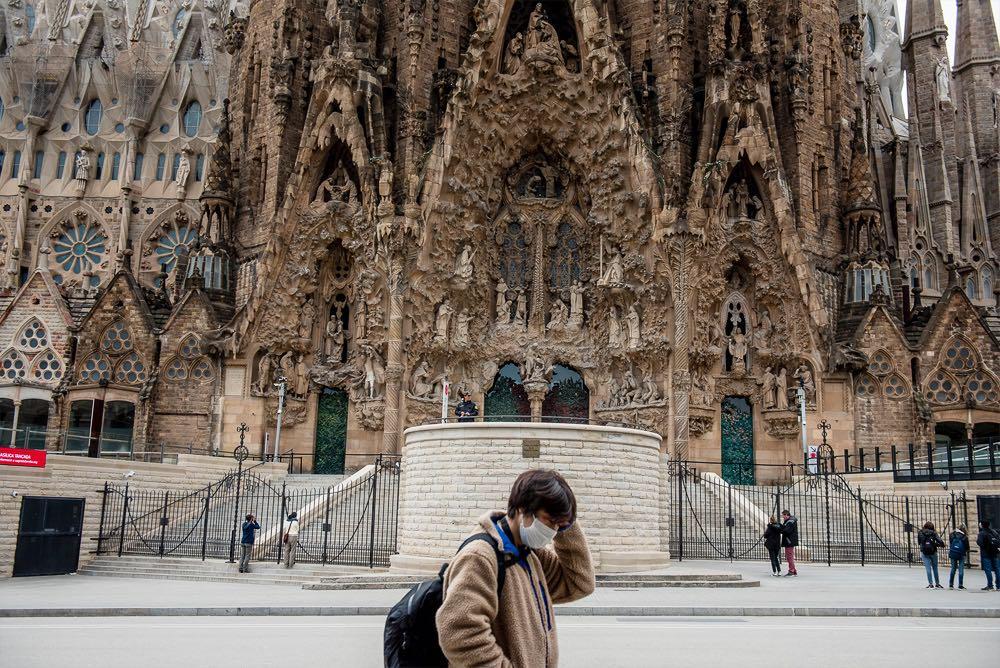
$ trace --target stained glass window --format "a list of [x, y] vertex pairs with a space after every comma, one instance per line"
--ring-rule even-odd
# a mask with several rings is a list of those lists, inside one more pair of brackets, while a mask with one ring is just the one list
[[110, 325], [105, 331], [101, 340], [101, 349], [104, 351], [114, 355], [132, 350], [133, 346], [133, 341], [130, 334], [122, 320], [118, 320]]
[[521, 374], [517, 365], [513, 363], [507, 363], [497, 372], [492, 386], [486, 394], [484, 404], [485, 421], [529, 421], [531, 412], [529, 399], [524, 389]]
[[959, 386], [955, 379], [948, 373], [938, 369], [931, 376], [926, 385], [925, 397], [931, 402], [936, 404], [943, 405], [955, 403], [959, 402]]
[[11, 350], [5, 354], [0, 362], [0, 372], [3, 378], [10, 380], [21, 379], [25, 377], [27, 372], [27, 362], [24, 356], [15, 350]]
[[177, 261], [182, 255], [188, 254], [198, 237], [196, 232], [193, 228], [186, 225], [179, 225], [175, 220], [159, 238], [154, 252], [158, 263], [169, 272], [175, 268]]
[[182, 340], [179, 350], [179, 354], [186, 359], [192, 359], [200, 354], [200, 348], [198, 340], [194, 335], [189, 335]]
[[982, 270], [981, 275], [983, 300], [993, 301], [993, 271], [986, 265]]
[[550, 259], [550, 285], [554, 288], [568, 288], [576, 281], [580, 279], [580, 248], [572, 227], [569, 223], [563, 223], [558, 226], [556, 244]]
[[868, 366], [868, 371], [877, 376], [883, 376], [892, 372], [893, 368], [893, 364], [891, 358], [883, 351], [877, 351], [872, 357]]
[[37, 318], [30, 321], [22, 330], [18, 339], [18, 346], [23, 350], [35, 352], [48, 346], [48, 338], [47, 333], [42, 323]]
[[967, 382], [964, 395], [967, 400], [973, 400], [979, 404], [996, 404], [1000, 396], [996, 380], [990, 375], [981, 371], [973, 374]]
[[33, 33], [36, 23], [36, 12], [34, 6], [30, 4], [25, 4], [25, 14], [27, 21], [27, 33], [29, 36]]
[[56, 382], [62, 378], [63, 370], [63, 365], [61, 360], [49, 349], [37, 357], [34, 362], [32, 372], [32, 377], [39, 382]]
[[199, 129], [202, 116], [202, 108], [198, 100], [193, 100], [186, 108], [183, 115], [183, 126], [185, 134], [190, 137], [196, 136]]
[[96, 384], [103, 380], [110, 381], [111, 375], [111, 366], [109, 360], [102, 354], [95, 352], [85, 359], [80, 367], [79, 374], [79, 383], [84, 384]]
[[585, 422], [589, 417], [589, 391], [581, 375], [575, 369], [557, 364], [553, 368], [553, 374], [542, 407], [543, 422]]
[[905, 380], [898, 374], [893, 374], [884, 380], [884, 393], [887, 398], [896, 400], [906, 398], [909, 394], [909, 387]]
[[181, 359], [174, 357], [164, 367], [164, 374], [165, 378], [171, 381], [179, 381], [184, 380], [188, 377], [187, 367]]
[[855, 388], [856, 395], [860, 398], [872, 398], [878, 395], [878, 385], [875, 379], [871, 376], [867, 374], [862, 374], [858, 379]]
[[508, 224], [501, 242], [500, 263], [500, 274], [507, 285], [512, 288], [523, 288], [527, 286], [530, 272], [530, 252], [522, 224], [518, 222], [512, 222]]
[[102, 260], [107, 248], [107, 238], [99, 228], [86, 222], [82, 222], [68, 226], [53, 244], [53, 253], [55, 260], [61, 268], [67, 272], [75, 274], [81, 274], [96, 267]]
[[969, 344], [962, 339], [956, 338], [949, 342], [942, 358], [942, 363], [947, 369], [961, 373], [970, 371], [976, 366], [977, 362], [975, 355]]
[[96, 98], [90, 102], [86, 108], [84, 122], [87, 133], [91, 135], [95, 135], [99, 132], [103, 113], [103, 107], [99, 98]]
[[137, 354], [133, 352], [126, 356], [119, 362], [115, 372], [115, 380], [120, 383], [131, 384], [138, 384], [144, 382], [147, 378], [145, 366], [140, 359]]
[[205, 358], [201, 358], [193, 363], [191, 367], [191, 379], [202, 382], [210, 381], [213, 376], [213, 368], [211, 362]]

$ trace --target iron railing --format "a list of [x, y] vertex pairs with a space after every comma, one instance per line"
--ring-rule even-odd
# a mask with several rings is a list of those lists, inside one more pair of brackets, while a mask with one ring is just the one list
[[[786, 508], [797, 518], [799, 539], [797, 554], [802, 559], [828, 563], [889, 564], [912, 563], [920, 557], [915, 545], [916, 531], [927, 521], [932, 522], [943, 537], [960, 524], [969, 525], [968, 502], [965, 494], [900, 496], [864, 493], [860, 488], [853, 488], [839, 473], [811, 474], [798, 465], [777, 465], [767, 474], [760, 472], [758, 477], [775, 481], [766, 485], [746, 485], [730, 484], [709, 469], [719, 469], [721, 463], [671, 462], [670, 467], [671, 522], [670, 547], [672, 556], [678, 559], [768, 559], [762, 535], [770, 518], [779, 518]], [[755, 469], [769, 468], [758, 464]]]
[[831, 450], [827, 456], [819, 456], [811, 461], [808, 454], [804, 455], [803, 465], [813, 472], [819, 467], [830, 472], [845, 475], [878, 472], [891, 472], [895, 482], [955, 481], [978, 480], [1000, 480], [1000, 442], [992, 439], [974, 439], [962, 444], [911, 443], [900, 448], [893, 444], [886, 448], [860, 448], [856, 450], [846, 449], [839, 454]]
[[399, 456], [379, 455], [371, 468], [335, 486], [300, 489], [272, 482], [256, 470], [261, 464], [233, 472], [214, 484], [186, 493], [138, 489], [127, 484], [104, 484], [97, 554], [168, 556], [234, 559], [245, 515], [252, 512], [261, 526], [253, 552], [253, 561], [281, 561], [283, 545], [281, 539], [283, 522], [290, 512], [297, 511], [300, 527], [295, 559], [306, 562], [377, 567], [389, 566], [389, 557], [396, 552], [399, 493]]

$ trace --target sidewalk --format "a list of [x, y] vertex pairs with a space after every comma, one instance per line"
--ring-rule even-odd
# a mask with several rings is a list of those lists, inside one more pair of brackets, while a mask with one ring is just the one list
[[[1000, 593], [979, 591], [986, 581], [980, 570], [966, 571], [966, 590], [927, 590], [923, 567], [881, 566], [825, 566], [801, 564], [799, 578], [769, 578], [767, 563], [755, 562], [687, 561], [675, 564], [678, 571], [733, 572], [761, 581], [761, 587], [737, 589], [632, 589], [600, 588], [584, 600], [557, 608], [560, 615], [643, 616], [845, 616], [1000, 617]], [[0, 580], [0, 617], [51, 616], [76, 616], [327, 615], [384, 615], [403, 595], [405, 590], [314, 591], [290, 587], [79, 576], [60, 576]]]

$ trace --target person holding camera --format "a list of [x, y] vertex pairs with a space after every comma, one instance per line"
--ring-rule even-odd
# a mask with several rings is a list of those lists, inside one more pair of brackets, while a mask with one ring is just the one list
[[255, 517], [252, 513], [247, 513], [245, 522], [242, 525], [241, 554], [239, 565], [239, 573], [249, 573], [249, 563], [252, 555], [252, 551], [255, 540], [255, 533], [261, 528]]

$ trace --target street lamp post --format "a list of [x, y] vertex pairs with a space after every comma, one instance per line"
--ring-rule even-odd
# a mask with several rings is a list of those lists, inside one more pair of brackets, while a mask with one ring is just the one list
[[284, 376], [280, 376], [274, 385], [278, 390], [278, 404], [276, 418], [276, 427], [274, 447], [274, 451], [272, 461], [279, 461], [280, 453], [280, 441], [284, 404], [286, 393], [287, 380]]

